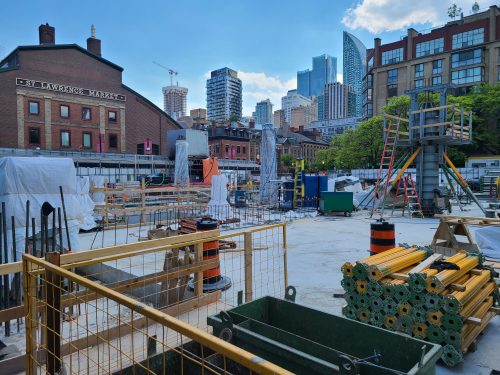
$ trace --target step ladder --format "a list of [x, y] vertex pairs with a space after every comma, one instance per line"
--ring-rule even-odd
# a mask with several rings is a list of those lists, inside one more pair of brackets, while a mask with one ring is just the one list
[[405, 209], [407, 209], [410, 218], [415, 216], [419, 217], [424, 218], [423, 212], [419, 197], [411, 174], [408, 173], [401, 179], [403, 183], [404, 196], [404, 200], [402, 214], [404, 216]]
[[[380, 218], [382, 218], [384, 213], [386, 196], [389, 190], [390, 180], [394, 164], [397, 143], [399, 134], [400, 120], [398, 119], [395, 126], [390, 119], [385, 134], [385, 140], [382, 154], [379, 168], [377, 180], [374, 190], [372, 208], [370, 217], [373, 217], [374, 213], [380, 214]], [[385, 168], [387, 168], [387, 172], [384, 179], [383, 172]], [[380, 193], [382, 190], [382, 196]]]
[[303, 203], [304, 195], [305, 192], [304, 189], [303, 177], [305, 169], [305, 163], [304, 159], [297, 159], [295, 162], [294, 180], [293, 201], [293, 208], [302, 207]]

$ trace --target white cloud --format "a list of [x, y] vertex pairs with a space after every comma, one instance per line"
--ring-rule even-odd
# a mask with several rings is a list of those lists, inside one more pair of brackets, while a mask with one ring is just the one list
[[[449, 20], [447, 10], [452, 1], [434, 0], [405, 1], [397, 0], [361, 0], [357, 5], [352, 8], [347, 9], [341, 23], [352, 29], [364, 29], [374, 34], [382, 32], [400, 30], [407, 28], [413, 25], [431, 24], [433, 26], [444, 24]], [[470, 14], [474, 0], [460, 0], [454, 2], [460, 7], [465, 15]], [[479, 1], [480, 9], [486, 8], [488, 5], [486, 1]]]
[[281, 97], [286, 95], [286, 91], [296, 88], [296, 79], [292, 78], [286, 80], [282, 79], [278, 76], [269, 76], [262, 72], [250, 72], [238, 71], [238, 77], [242, 80], [243, 86], [243, 115], [250, 115], [255, 109], [256, 102], [267, 99], [269, 98], [274, 105], [273, 110], [279, 109], [281, 106]]

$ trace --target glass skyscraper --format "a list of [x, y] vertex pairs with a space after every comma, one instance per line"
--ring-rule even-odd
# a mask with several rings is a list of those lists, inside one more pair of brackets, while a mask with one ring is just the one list
[[337, 58], [329, 55], [325, 54], [313, 58], [312, 70], [309, 69], [297, 72], [297, 93], [302, 96], [309, 97], [322, 95], [324, 90], [325, 84], [336, 82], [337, 70]]
[[343, 83], [352, 87], [354, 92], [354, 108], [349, 111], [354, 117], [362, 116], [363, 111], [362, 106], [363, 87], [362, 86], [363, 78], [366, 73], [366, 48], [362, 42], [352, 34], [344, 31], [343, 34]]

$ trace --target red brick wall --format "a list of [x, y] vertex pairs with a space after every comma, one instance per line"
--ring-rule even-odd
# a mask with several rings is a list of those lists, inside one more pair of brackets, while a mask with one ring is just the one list
[[[146, 138], [152, 139], [154, 143], [159, 145], [161, 154], [166, 155], [166, 133], [168, 129], [177, 129], [176, 124], [156, 108], [122, 86], [122, 72], [102, 62], [75, 49], [48, 49], [46, 50], [20, 50], [19, 55], [20, 69], [0, 72], [0, 147], [10, 147], [17, 148], [17, 113], [15, 77], [26, 78], [122, 94], [126, 96], [126, 102], [115, 102], [125, 105], [125, 119], [126, 153], [136, 153], [138, 143], [143, 143]], [[99, 128], [99, 106], [92, 106], [92, 117], [90, 121], [82, 121], [81, 110], [83, 105], [75, 103], [70, 104], [70, 119], [62, 119], [59, 115], [59, 105], [63, 103], [53, 99], [52, 108], [52, 149], [59, 149], [60, 141], [59, 131], [67, 124], [72, 133], [72, 148], [78, 148], [82, 142], [81, 135], [84, 131], [91, 130], [95, 137], [92, 144], [92, 149], [96, 150]], [[28, 136], [28, 128], [32, 126], [39, 126], [43, 129], [43, 118], [44, 102], [40, 99], [40, 114], [38, 119], [27, 116], [27, 106], [25, 110], [25, 140]], [[106, 133], [111, 132], [118, 134], [118, 149], [108, 152], [120, 152], [120, 112], [117, 108], [117, 124], [109, 123], [107, 111], [112, 109], [107, 108], [105, 116], [106, 126]], [[41, 137], [43, 148], [45, 145], [43, 131]], [[38, 90], [42, 94], [49, 91]], [[75, 98], [85, 98], [75, 94]], [[106, 146], [108, 142], [106, 134]]]
[[[209, 146], [211, 146], [211, 155], [219, 158], [226, 159], [230, 159], [230, 153], [226, 151], [226, 146], [235, 147], [235, 154], [233, 159], [246, 160], [250, 160], [250, 142], [247, 140], [235, 141], [237, 140], [219, 139], [209, 140]], [[215, 153], [215, 147], [217, 144], [219, 147], [219, 153]], [[237, 147], [240, 146], [240, 153], [237, 152]], [[245, 148], [245, 152], [243, 152], [243, 148]]]

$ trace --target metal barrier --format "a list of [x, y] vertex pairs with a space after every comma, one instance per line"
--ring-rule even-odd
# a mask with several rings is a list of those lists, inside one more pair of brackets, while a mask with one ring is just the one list
[[[153, 373], [229, 373], [244, 368], [261, 374], [288, 373], [282, 369], [211, 335], [211, 328], [207, 327], [207, 317], [262, 295], [283, 296], [287, 285], [286, 256], [286, 224], [277, 224], [222, 235], [217, 231], [188, 234], [189, 241], [160, 245], [164, 239], [64, 255], [49, 253], [45, 260], [28, 255], [23, 256], [26, 329], [26, 370], [28, 374], [47, 373]], [[203, 293], [203, 272], [218, 266], [222, 274], [232, 280], [230, 289]], [[203, 259], [203, 244], [218, 240], [220, 259]]]

